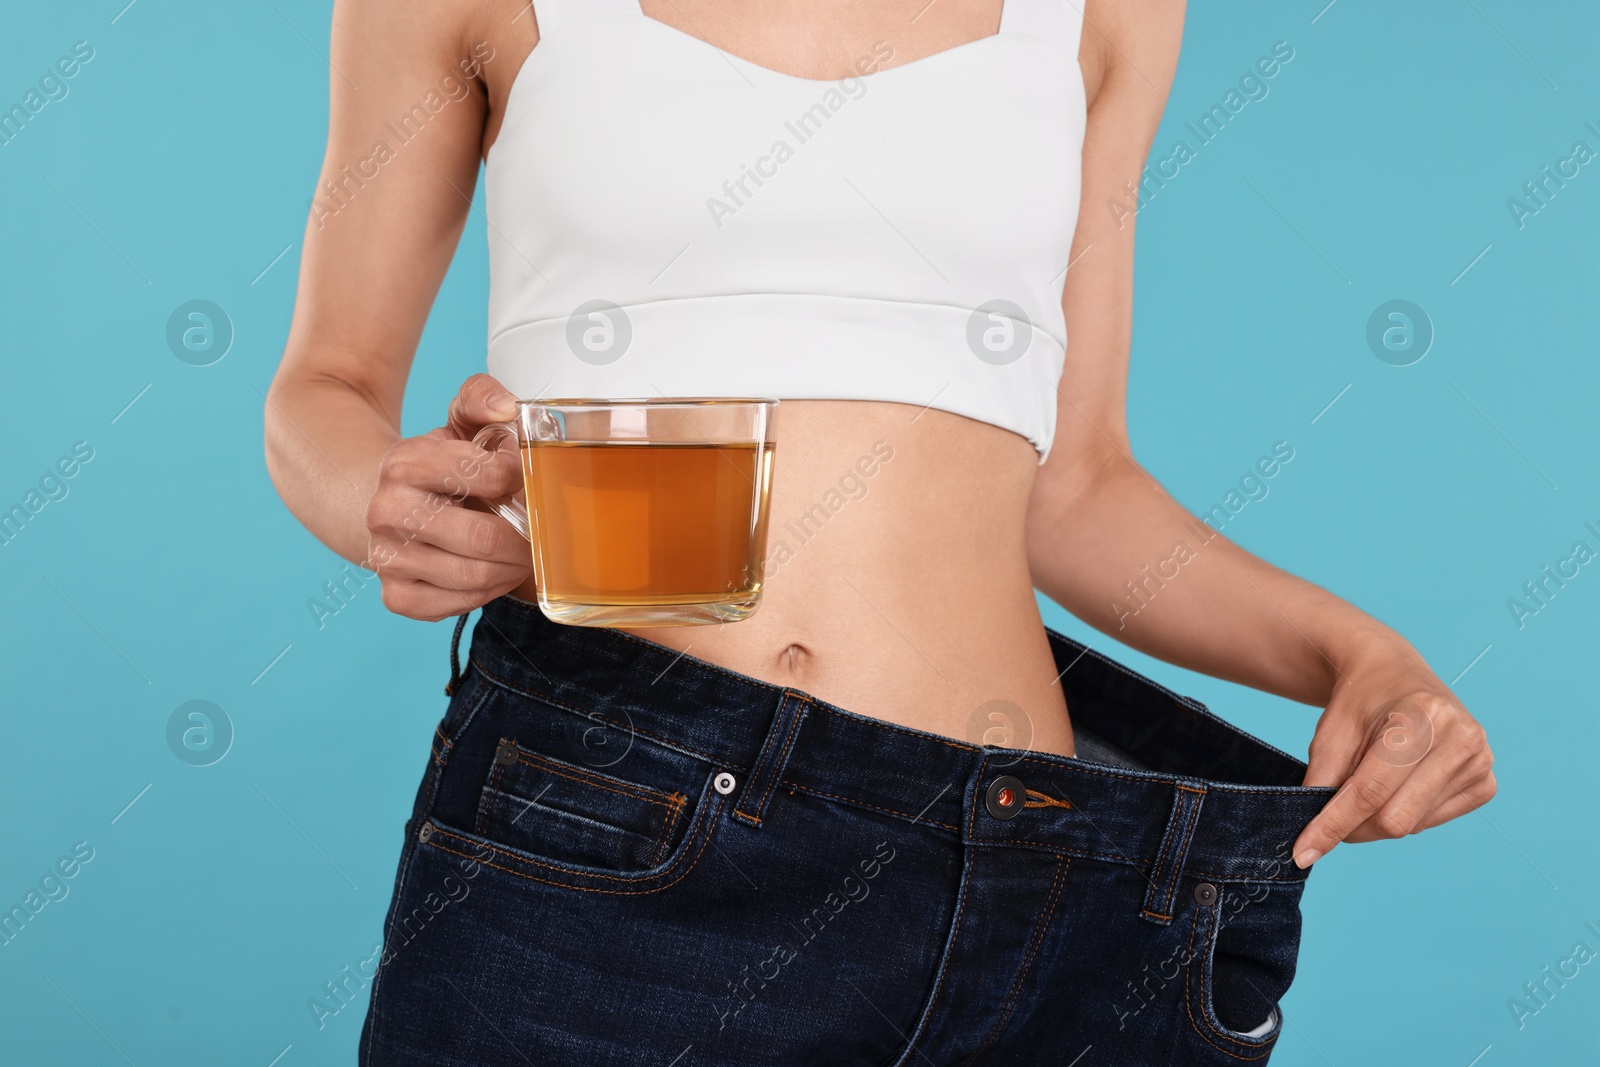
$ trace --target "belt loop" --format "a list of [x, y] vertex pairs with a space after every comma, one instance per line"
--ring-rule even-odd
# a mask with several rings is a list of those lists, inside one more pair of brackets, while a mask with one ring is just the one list
[[461, 638], [471, 611], [465, 613], [458, 617], [451, 642], [450, 655], [450, 662], [451, 674], [444, 691], [445, 696], [452, 697], [463, 679], [463, 675], [460, 669], [459, 646]]
[[749, 773], [733, 813], [734, 817], [751, 826], [759, 828], [769, 799], [782, 775], [801, 724], [807, 713], [809, 701], [804, 695], [786, 689], [779, 703], [759, 754]]
[[1149, 884], [1141, 912], [1142, 917], [1160, 925], [1170, 924], [1173, 917], [1173, 901], [1186, 861], [1187, 853], [1206, 792], [1205, 782], [1181, 780], [1175, 783], [1173, 806], [1165, 831], [1149, 874]]

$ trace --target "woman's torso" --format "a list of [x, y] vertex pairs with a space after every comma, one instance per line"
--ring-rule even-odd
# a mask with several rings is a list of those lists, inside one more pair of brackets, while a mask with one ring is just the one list
[[[765, 592], [757, 615], [737, 625], [639, 629], [637, 635], [741, 673], [796, 688], [869, 716], [968, 740], [1071, 754], [1071, 729], [1032, 591], [1024, 542], [1024, 518], [1039, 458], [1033, 444], [1016, 432], [932, 407], [890, 402], [786, 399], [779, 413]], [[753, 13], [737, 5], [644, 0], [645, 15], [764, 67], [818, 80], [847, 76], [855, 59], [890, 37], [896, 43], [887, 70], [992, 35], [1001, 20], [998, 0], [942, 4], [818, 5], [787, 4]], [[491, 97], [485, 151], [496, 139], [513, 82], [537, 40], [532, 18], [505, 19], [494, 10], [468, 30], [496, 50], [481, 72]], [[649, 167], [641, 165], [636, 180], [649, 181]], [[531, 582], [517, 593], [532, 600]]]

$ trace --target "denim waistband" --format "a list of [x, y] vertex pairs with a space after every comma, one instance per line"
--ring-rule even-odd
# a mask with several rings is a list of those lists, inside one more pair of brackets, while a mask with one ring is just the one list
[[[565, 626], [548, 621], [535, 605], [507, 595], [487, 605], [472, 637], [470, 664], [499, 686], [687, 754], [739, 775], [769, 777], [762, 803], [791, 789], [945, 829], [972, 844], [1034, 848], [1214, 880], [1299, 881], [1307, 875], [1288, 860], [1290, 844], [1336, 790], [1301, 787], [1305, 764], [1229, 724], [1194, 702], [1053, 631], [1047, 631], [1072, 723], [1084, 750], [1120, 752], [1128, 765], [976, 745], [852, 713], [795, 689], [768, 684], [618, 630]], [[995, 818], [985, 806], [985, 792], [999, 774], [1020, 778], [1029, 801], [1013, 818]]]

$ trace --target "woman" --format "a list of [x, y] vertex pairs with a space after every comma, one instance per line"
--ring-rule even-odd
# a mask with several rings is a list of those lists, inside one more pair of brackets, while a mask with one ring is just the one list
[[[1243, 552], [1192, 519], [1131, 457], [1123, 409], [1132, 301], [1133, 218], [1105, 207], [1139, 182], [1179, 53], [1181, 2], [970, 0], [740, 4], [712, 0], [503, 0], [448, 4], [341, 0], [334, 9], [329, 148], [312, 214], [292, 334], [266, 408], [268, 466], [289, 508], [328, 546], [379, 571], [388, 609], [430, 621], [485, 608], [438, 733], [408, 830], [361, 1052], [365, 1063], [1073, 1063], [1225, 1063], [1266, 1060], [1282, 1025], [1276, 1005], [1293, 976], [1305, 869], [1341, 842], [1399, 837], [1461, 816], [1494, 795], [1485, 734], [1406, 640], [1350, 605]], [[482, 504], [519, 488], [519, 473], [469, 443], [480, 426], [510, 416], [515, 396], [773, 395], [781, 398], [766, 591], [758, 614], [736, 625], [625, 630], [555, 626], [536, 610], [527, 543]], [[466, 379], [439, 430], [402, 440], [398, 426], [409, 361], [464, 224], [483, 160], [491, 257], [490, 369]], [[1323, 707], [1307, 767], [1041, 626], [1033, 589], [1139, 649], [1194, 669]], [[562, 341], [598, 309], [602, 327], [632, 336], [621, 356], [592, 360]]]

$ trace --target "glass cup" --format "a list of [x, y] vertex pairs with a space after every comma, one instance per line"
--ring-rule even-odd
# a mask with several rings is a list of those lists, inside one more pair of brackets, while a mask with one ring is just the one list
[[513, 497], [491, 502], [491, 508], [530, 541], [539, 607], [555, 623], [592, 626], [644, 626], [724, 623], [749, 618], [759, 607], [767, 539], [768, 503], [773, 464], [776, 399], [669, 398], [642, 400], [567, 399], [519, 401], [516, 419], [483, 427], [473, 444], [490, 452], [517, 446], [524, 477], [525, 506]]

